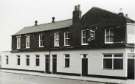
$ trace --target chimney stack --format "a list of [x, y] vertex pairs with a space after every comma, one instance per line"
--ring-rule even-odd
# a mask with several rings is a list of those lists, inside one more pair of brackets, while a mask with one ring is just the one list
[[76, 5], [73, 12], [73, 24], [76, 23], [80, 22], [81, 16], [81, 14], [80, 5]]
[[36, 19], [35, 21], [35, 26], [39, 25], [38, 24], [38, 21]]
[[52, 17], [52, 23], [55, 23], [55, 17]]

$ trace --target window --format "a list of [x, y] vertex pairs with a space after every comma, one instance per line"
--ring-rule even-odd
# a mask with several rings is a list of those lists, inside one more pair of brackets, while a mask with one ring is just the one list
[[54, 34], [54, 47], [59, 47], [59, 33], [57, 32], [55, 33]]
[[114, 34], [112, 30], [113, 29], [105, 29], [105, 43], [107, 44], [115, 42], [114, 41]]
[[26, 55], [26, 65], [29, 66], [30, 64], [30, 56], [28, 55]]
[[118, 54], [120, 53], [116, 54], [104, 54], [103, 63], [103, 68], [106, 69], [123, 69], [123, 54]]
[[30, 36], [27, 35], [26, 38], [26, 48], [30, 48]]
[[6, 56], [6, 64], [9, 64], [9, 58], [10, 57]]
[[95, 31], [91, 29], [85, 29], [87, 30], [82, 30], [81, 33], [81, 44], [84, 45], [88, 45], [88, 41], [89, 42], [95, 39]]
[[16, 39], [17, 37], [17, 49], [20, 49], [21, 45], [21, 36], [17, 36]]
[[36, 66], [39, 66], [40, 64], [39, 55], [36, 55]]
[[113, 64], [114, 62], [114, 67], [112, 68], [117, 69], [123, 69], [123, 61], [122, 54], [116, 54], [115, 53], [114, 58], [113, 62], [114, 60]]
[[67, 69], [70, 65], [70, 55], [69, 54], [65, 54], [65, 66]]
[[64, 46], [70, 46], [70, 32], [64, 32]]
[[93, 30], [89, 30], [88, 39], [89, 42], [95, 39], [95, 31]]
[[17, 59], [17, 65], [20, 65], [20, 56], [18, 54]]
[[43, 34], [41, 32], [39, 35], [39, 47], [44, 47], [43, 40]]
[[82, 36], [81, 41], [82, 45], [88, 45], [86, 35], [87, 30], [86, 32], [86, 30], [82, 30], [81, 33], [81, 38]]

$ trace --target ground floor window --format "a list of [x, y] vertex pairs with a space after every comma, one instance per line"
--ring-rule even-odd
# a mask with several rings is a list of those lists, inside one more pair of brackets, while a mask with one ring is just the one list
[[10, 57], [6, 56], [6, 64], [9, 64], [9, 58]]
[[36, 66], [39, 66], [40, 64], [39, 55], [36, 55]]
[[17, 58], [17, 65], [20, 65], [20, 55], [18, 55]]
[[123, 54], [121, 53], [117, 53], [113, 54], [107, 53], [109, 54], [104, 54], [103, 61], [103, 68], [106, 69], [123, 69]]
[[65, 54], [65, 66], [66, 68], [70, 67], [70, 55], [69, 54]]
[[28, 55], [26, 55], [26, 65], [29, 66], [30, 64], [30, 56]]

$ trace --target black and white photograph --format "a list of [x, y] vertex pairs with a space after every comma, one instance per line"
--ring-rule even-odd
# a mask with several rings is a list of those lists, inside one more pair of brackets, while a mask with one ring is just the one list
[[0, 84], [135, 84], [135, 0], [0, 0]]

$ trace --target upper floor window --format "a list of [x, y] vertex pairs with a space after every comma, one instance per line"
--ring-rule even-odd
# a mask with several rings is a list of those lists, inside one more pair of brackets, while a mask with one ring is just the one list
[[30, 48], [30, 36], [28, 35], [26, 35], [26, 48]]
[[39, 35], [39, 47], [44, 47], [43, 40], [43, 34], [41, 32]]
[[123, 54], [119, 53], [115, 53], [117, 54], [104, 54], [103, 61], [103, 68], [106, 69], [113, 69], [111, 70], [116, 69], [123, 69]]
[[107, 44], [115, 42], [114, 41], [114, 32], [110, 29], [105, 29], [105, 43]]
[[70, 46], [70, 32], [64, 32], [64, 46]]
[[86, 33], [87, 31], [86, 30], [82, 30], [81, 33], [81, 44], [84, 45], [88, 45], [87, 40]]
[[59, 33], [57, 32], [55, 33], [54, 34], [54, 47], [59, 47]]
[[20, 49], [21, 47], [21, 36], [19, 36], [15, 37], [17, 38], [17, 49]]

